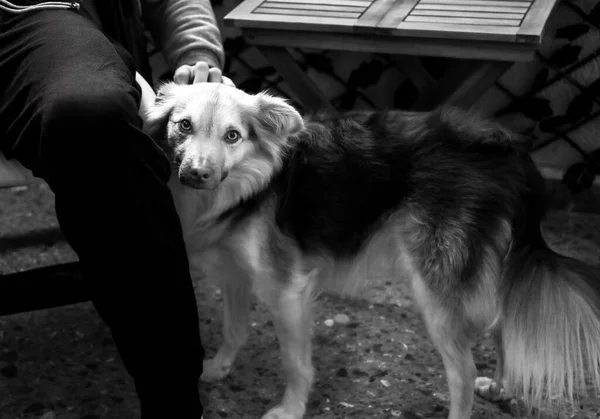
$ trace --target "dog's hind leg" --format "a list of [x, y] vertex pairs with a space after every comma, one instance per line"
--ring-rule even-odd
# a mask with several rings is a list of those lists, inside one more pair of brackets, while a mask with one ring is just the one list
[[505, 391], [504, 384], [504, 373], [505, 369], [504, 356], [504, 351], [501, 333], [497, 331], [493, 333], [495, 351], [496, 349], [497, 359], [494, 379], [487, 377], [477, 377], [475, 384], [475, 393], [480, 397], [491, 402], [504, 402], [509, 401], [513, 398]]
[[432, 341], [440, 353], [445, 367], [450, 395], [450, 411], [448, 419], [467, 419], [471, 417], [474, 395], [474, 383], [477, 372], [471, 350], [472, 337], [469, 329], [468, 322], [458, 307], [454, 310], [445, 309], [441, 302], [433, 295], [419, 276], [415, 275], [413, 282], [413, 287], [415, 299], [420, 308]]
[[214, 358], [204, 361], [203, 372], [201, 376], [202, 381], [208, 382], [220, 380], [229, 374], [239, 349], [245, 344], [248, 336], [248, 327], [252, 296], [250, 279], [239, 270], [231, 269], [231, 264], [229, 270], [220, 272], [223, 277], [221, 287], [223, 298], [223, 342]]
[[284, 286], [277, 284], [269, 290], [261, 290], [259, 296], [270, 308], [279, 342], [284, 372], [286, 380], [286, 387], [282, 402], [267, 412], [261, 419], [301, 419], [305, 413], [307, 400], [314, 378], [314, 373], [312, 363], [311, 332], [313, 319], [312, 314], [312, 292], [310, 275], [299, 275], [291, 278], [289, 283]]

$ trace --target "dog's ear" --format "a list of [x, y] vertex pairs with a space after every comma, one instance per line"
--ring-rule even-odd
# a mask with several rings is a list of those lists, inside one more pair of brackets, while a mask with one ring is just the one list
[[149, 106], [148, 107], [143, 117], [144, 123], [144, 131], [152, 137], [157, 142], [161, 145], [167, 140], [165, 139], [167, 122], [174, 107], [175, 103], [176, 93], [180, 86], [172, 82], [159, 86], [154, 103]]
[[300, 113], [283, 98], [273, 96], [264, 92], [262, 92], [254, 96], [256, 105], [254, 116], [258, 129], [265, 131], [269, 134], [279, 138], [285, 138], [304, 129], [304, 122]]

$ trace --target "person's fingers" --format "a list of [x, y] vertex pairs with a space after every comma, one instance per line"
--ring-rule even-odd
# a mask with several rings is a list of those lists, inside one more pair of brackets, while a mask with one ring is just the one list
[[207, 62], [203, 61], [199, 61], [193, 66], [183, 65], [176, 70], [173, 77], [173, 81], [178, 84], [189, 84], [206, 82], [221, 83], [232, 87], [236, 86], [230, 78], [222, 75], [222, 70], [216, 67], [210, 68]]
[[189, 84], [194, 81], [192, 79], [191, 81], [192, 73], [192, 67], [188, 65], [184, 65], [178, 68], [177, 68], [175, 72], [173, 77], [173, 81], [178, 84]]
[[208, 76], [208, 82], [219, 83], [221, 83], [222, 79], [222, 73], [220, 69], [215, 67], [209, 69]]
[[222, 75], [221, 82], [223, 84], [232, 87], [236, 87], [234, 83], [229, 77], [223, 76]]
[[193, 67], [192, 74], [193, 72], [191, 83], [199, 83], [208, 81], [209, 73], [209, 64], [203, 61], [198, 61]]

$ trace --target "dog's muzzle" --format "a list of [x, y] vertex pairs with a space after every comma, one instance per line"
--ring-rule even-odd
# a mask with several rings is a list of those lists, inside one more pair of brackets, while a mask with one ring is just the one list
[[182, 184], [197, 189], [201, 189], [212, 190], [218, 187], [221, 182], [227, 175], [223, 176], [220, 170], [216, 169], [214, 165], [207, 165], [199, 167], [189, 166], [181, 166], [179, 172], [179, 179]]

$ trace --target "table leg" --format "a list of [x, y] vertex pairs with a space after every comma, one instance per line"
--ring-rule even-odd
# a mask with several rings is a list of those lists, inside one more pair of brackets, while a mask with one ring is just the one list
[[513, 64], [512, 62], [492, 61], [460, 60], [457, 64], [448, 70], [446, 74], [425, 92], [421, 93], [420, 97], [415, 106], [415, 110], [429, 110], [441, 105], [461, 107], [467, 109], [473, 106], [474, 104]]
[[333, 109], [332, 105], [306, 73], [300, 67], [288, 50], [284, 47], [262, 46], [256, 46], [269, 62], [270, 62], [283, 78], [285, 83], [289, 86], [292, 92], [307, 110], [316, 111], [329, 109]]
[[423, 65], [419, 57], [413, 56], [392, 56], [391, 58], [396, 65], [412, 82], [417, 88], [419, 92], [429, 92], [429, 89], [435, 84], [435, 80], [429, 74]]

